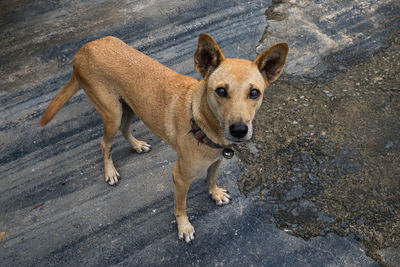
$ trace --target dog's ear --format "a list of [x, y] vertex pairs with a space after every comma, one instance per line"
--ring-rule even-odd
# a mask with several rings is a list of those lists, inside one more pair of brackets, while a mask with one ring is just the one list
[[196, 71], [205, 79], [209, 77], [209, 76], [218, 66], [225, 58], [221, 50], [218, 45], [208, 34], [202, 33], [199, 37], [198, 42], [198, 46], [196, 51], [194, 55], [194, 63]]
[[278, 79], [285, 63], [288, 52], [288, 45], [285, 43], [280, 43], [273, 46], [259, 54], [255, 60], [253, 61], [257, 66], [260, 72], [263, 76], [267, 83], [269, 84]]

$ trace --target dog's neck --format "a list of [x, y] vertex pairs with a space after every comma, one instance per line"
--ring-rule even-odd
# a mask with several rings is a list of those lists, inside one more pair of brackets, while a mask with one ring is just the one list
[[216, 144], [224, 146], [230, 144], [224, 137], [219, 121], [211, 109], [208, 103], [207, 98], [207, 93], [206, 84], [203, 79], [199, 84], [197, 90], [193, 91], [192, 102], [192, 106], [193, 118], [205, 134]]

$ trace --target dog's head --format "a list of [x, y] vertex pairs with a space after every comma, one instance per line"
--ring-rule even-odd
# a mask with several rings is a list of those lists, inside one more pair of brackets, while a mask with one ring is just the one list
[[247, 60], [225, 58], [221, 50], [215, 41], [208, 34], [200, 34], [198, 42], [198, 47], [194, 55], [194, 60], [195, 68], [204, 79], [207, 92], [207, 101], [210, 108], [218, 120], [221, 128], [224, 133], [225, 138], [232, 142], [241, 142], [249, 140], [252, 136], [252, 121], [256, 112], [261, 104], [265, 88], [279, 77], [283, 68], [288, 52], [288, 45], [284, 43], [277, 44], [264, 51], [252, 62]]

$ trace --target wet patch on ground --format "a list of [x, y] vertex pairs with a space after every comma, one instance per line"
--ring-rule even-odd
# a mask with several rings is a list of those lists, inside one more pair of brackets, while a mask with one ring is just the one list
[[385, 254], [377, 251], [382, 248], [399, 247], [400, 241], [400, 81], [398, 73], [400, 73], [400, 39], [397, 31], [387, 42], [388, 48], [374, 54], [370, 60], [350, 68], [339, 74], [327, 83], [317, 83], [305, 84], [288, 77], [283, 77], [269, 88], [264, 97], [264, 102], [256, 117], [253, 142], [242, 150], [241, 157], [243, 162], [242, 177], [239, 183], [242, 192], [267, 206], [266, 212], [270, 213], [272, 222], [285, 231], [306, 239], [317, 236], [323, 236], [333, 232], [343, 236], [352, 236], [367, 248], [367, 254], [377, 260], [380, 264], [390, 266], [391, 262], [385, 259]]

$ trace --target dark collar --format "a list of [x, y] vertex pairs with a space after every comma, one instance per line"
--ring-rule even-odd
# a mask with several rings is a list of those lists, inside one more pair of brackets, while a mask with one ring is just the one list
[[202, 143], [207, 145], [213, 148], [218, 149], [222, 149], [227, 147], [223, 146], [222, 146], [213, 142], [211, 139], [209, 139], [203, 131], [198, 125], [193, 118], [192, 120], [191, 118], [191, 128], [188, 133], [193, 133], [194, 137], [198, 140], [199, 143]]
[[207, 145], [212, 148], [219, 149], [223, 149], [222, 153], [223, 157], [227, 159], [231, 159], [234, 155], [234, 151], [233, 148], [234, 148], [239, 151], [238, 147], [234, 145], [229, 147], [227, 146], [223, 146], [215, 143], [210, 139], [206, 136], [206, 135], [194, 120], [195, 119], [191, 119], [191, 129], [187, 132], [189, 133], [193, 133], [194, 137], [198, 140], [198, 143], [202, 143]]

